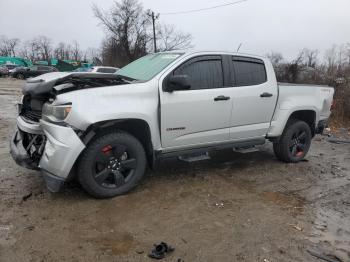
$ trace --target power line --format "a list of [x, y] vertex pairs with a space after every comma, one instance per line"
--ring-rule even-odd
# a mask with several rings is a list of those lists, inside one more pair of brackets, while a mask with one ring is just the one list
[[162, 15], [171, 15], [182, 14], [186, 14], [196, 12], [204, 11], [218, 8], [231, 5], [237, 4], [248, 1], [249, 0], [241, 0], [239, 1], [231, 2], [223, 4], [210, 7], [198, 9], [189, 10], [185, 11], [172, 12], [164, 13], [159, 13]]

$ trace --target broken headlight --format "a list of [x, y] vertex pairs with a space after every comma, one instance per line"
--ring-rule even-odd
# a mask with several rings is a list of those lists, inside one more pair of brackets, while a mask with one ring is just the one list
[[43, 106], [42, 111], [42, 118], [45, 120], [52, 122], [63, 122], [67, 117], [71, 110], [72, 105], [69, 103], [61, 105], [54, 105], [47, 103], [46, 102]]

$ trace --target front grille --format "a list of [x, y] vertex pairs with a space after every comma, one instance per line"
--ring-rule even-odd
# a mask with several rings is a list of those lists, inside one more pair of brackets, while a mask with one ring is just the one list
[[45, 135], [37, 134], [33, 134], [29, 133], [19, 130], [19, 135], [21, 136], [22, 140], [22, 144], [24, 148], [27, 152], [33, 162], [39, 163], [41, 157], [43, 153], [46, 141], [46, 137]]

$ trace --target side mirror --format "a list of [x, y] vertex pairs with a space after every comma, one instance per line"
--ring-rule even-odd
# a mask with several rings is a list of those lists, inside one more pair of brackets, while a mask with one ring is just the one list
[[191, 85], [190, 83], [190, 79], [188, 75], [174, 75], [169, 77], [165, 87], [164, 90], [164, 91], [169, 92], [171, 92], [179, 90], [186, 90], [190, 89]]

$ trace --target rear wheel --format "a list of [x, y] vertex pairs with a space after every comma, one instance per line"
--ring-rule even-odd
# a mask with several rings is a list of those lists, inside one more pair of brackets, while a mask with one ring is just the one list
[[18, 79], [22, 80], [26, 78], [25, 77], [23, 74], [18, 74], [17, 76], [17, 80]]
[[280, 160], [285, 162], [292, 163], [298, 162], [303, 159], [306, 155], [310, 147], [311, 143], [312, 136], [311, 131], [309, 126], [306, 122], [298, 120], [290, 120], [282, 135], [278, 141], [274, 142], [273, 147], [276, 157]]
[[98, 138], [90, 144], [84, 152], [80, 160], [78, 168], [78, 175], [79, 181], [82, 186], [88, 193], [97, 198], [107, 198], [126, 193], [137, 185], [145, 173], [146, 163], [146, 158], [145, 151], [141, 143], [134, 137], [128, 133], [119, 131], [119, 132], [104, 135]]

